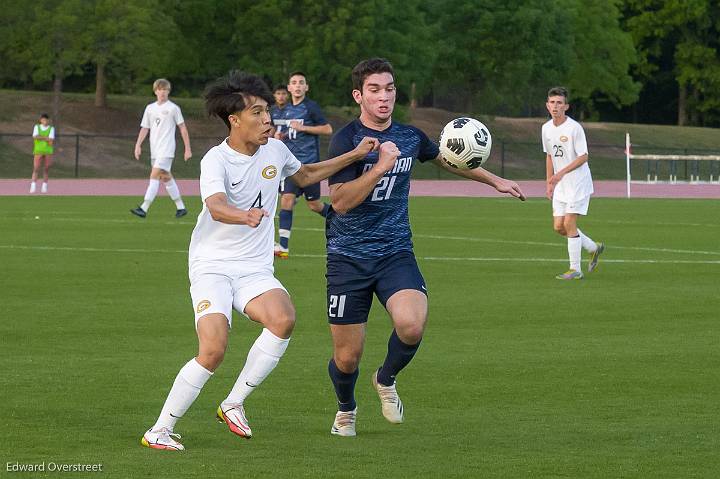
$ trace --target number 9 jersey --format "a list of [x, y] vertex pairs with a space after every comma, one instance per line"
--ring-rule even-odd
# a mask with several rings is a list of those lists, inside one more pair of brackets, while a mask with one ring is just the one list
[[[261, 145], [253, 156], [242, 154], [232, 149], [227, 143], [227, 139], [207, 152], [201, 162], [200, 187], [203, 206], [192, 234], [189, 250], [190, 269], [193, 270], [193, 263], [210, 261], [223, 263], [225, 268], [229, 266], [228, 262], [236, 262], [236, 267], [248, 272], [273, 270], [274, 218], [276, 210], [279, 186], [282, 179], [293, 175], [301, 168], [301, 164], [289, 150], [282, 141], [270, 138], [267, 144]], [[269, 213], [269, 217], [263, 218], [257, 228], [241, 225], [227, 224], [214, 220], [204, 202], [209, 197], [219, 192], [227, 195], [228, 204], [240, 209], [262, 208]]]
[[[420, 130], [414, 127], [393, 122], [386, 130], [379, 131], [368, 128], [357, 119], [344, 127], [332, 137], [328, 155], [332, 158], [353, 150], [365, 136], [376, 138], [382, 143], [389, 141], [395, 143], [400, 152], [394, 167], [383, 176], [363, 202], [345, 214], [339, 214], [331, 210], [328, 214], [326, 224], [327, 254], [337, 254], [360, 259], [373, 259], [404, 251], [412, 251], [411, 235], [408, 212], [408, 201], [412, 166], [416, 160], [422, 162], [435, 159], [439, 153], [439, 148]], [[353, 181], [374, 166], [378, 159], [378, 152], [374, 151], [367, 155], [364, 160], [352, 164], [329, 178], [329, 185]]]
[[[552, 119], [544, 124], [541, 129], [543, 150], [552, 160], [554, 173], [556, 173], [575, 161], [577, 157], [588, 154], [587, 144], [585, 134], [581, 124], [567, 116], [565, 121], [559, 126], [554, 125]], [[565, 175], [555, 187], [553, 197], [559, 201], [569, 203], [579, 202], [593, 194], [593, 186], [590, 170], [587, 161], [579, 167]]]

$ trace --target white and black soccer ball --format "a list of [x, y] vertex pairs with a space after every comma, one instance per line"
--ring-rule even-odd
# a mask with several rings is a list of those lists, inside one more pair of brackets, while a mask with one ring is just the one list
[[485, 125], [476, 119], [463, 117], [452, 120], [443, 128], [440, 139], [440, 149], [444, 162], [453, 168], [465, 170], [478, 168], [487, 161], [491, 153], [492, 140], [489, 130]]

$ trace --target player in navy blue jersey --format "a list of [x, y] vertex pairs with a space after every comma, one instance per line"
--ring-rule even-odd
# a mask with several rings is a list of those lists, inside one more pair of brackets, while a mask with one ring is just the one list
[[338, 411], [330, 433], [342, 436], [354, 436], [357, 410], [354, 391], [364, 344], [368, 314], [374, 293], [389, 313], [393, 327], [384, 364], [372, 374], [372, 383], [380, 397], [383, 416], [392, 423], [402, 423], [404, 410], [395, 386], [395, 377], [412, 359], [420, 345], [427, 319], [427, 288], [414, 256], [408, 213], [408, 202], [411, 168], [415, 162], [433, 161], [439, 166], [455, 174], [490, 185], [499, 191], [524, 200], [524, 195], [516, 183], [499, 177], [481, 168], [470, 170], [458, 170], [445, 167], [436, 144], [417, 128], [391, 121], [396, 95], [392, 65], [386, 60], [376, 58], [360, 62], [352, 71], [353, 97], [360, 106], [360, 117], [342, 128], [332, 139], [329, 153], [331, 157], [351, 150], [366, 136], [380, 140], [379, 150], [371, 153], [363, 160], [341, 170], [329, 179], [332, 206], [326, 221], [327, 251], [327, 295], [328, 315], [334, 348], [333, 357], [329, 363], [329, 372], [338, 400]]
[[273, 95], [275, 103], [270, 109], [270, 113], [271, 119], [274, 129], [273, 135], [276, 139], [283, 140], [284, 133], [287, 134], [287, 129], [284, 125], [283, 111], [288, 103], [289, 93], [285, 84], [278, 84], [275, 88]]
[[[306, 97], [309, 88], [304, 72], [297, 71], [290, 74], [287, 88], [290, 93], [291, 99], [287, 106], [283, 108], [281, 118], [274, 122], [278, 125], [286, 125], [287, 131], [283, 131], [281, 138], [299, 161], [304, 164], [315, 163], [319, 161], [319, 135], [332, 135], [332, 128], [325, 118], [323, 113], [318, 104]], [[301, 189], [291, 182], [283, 182], [282, 187], [279, 220], [279, 244], [276, 244], [275, 255], [281, 258], [288, 258], [294, 206], [298, 197], [304, 195], [308, 206], [311, 210], [325, 217], [329, 209], [329, 205], [320, 200], [320, 184], [311, 185]]]

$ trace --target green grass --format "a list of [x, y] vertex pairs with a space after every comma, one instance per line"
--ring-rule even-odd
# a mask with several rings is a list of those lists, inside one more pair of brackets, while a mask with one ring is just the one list
[[[161, 198], [145, 221], [130, 217], [128, 198], [10, 197], [2, 199], [0, 253], [4, 318], [0, 325], [2, 385], [0, 389], [0, 455], [5, 463], [103, 463], [104, 477], [229, 477], [318, 478], [325, 477], [642, 478], [715, 477], [720, 468], [718, 428], [720, 382], [718, 273], [720, 224], [715, 201], [594, 199], [582, 230], [609, 245], [598, 271], [577, 282], [558, 282], [553, 276], [566, 269], [566, 244], [551, 231], [549, 203], [540, 200], [415, 198], [411, 203], [416, 252], [430, 291], [430, 320], [423, 346], [397, 383], [406, 407], [406, 423], [397, 427], [383, 421], [369, 375], [382, 360], [390, 326], [384, 311], [375, 304], [369, 322], [367, 343], [357, 390], [359, 406], [358, 438], [332, 438], [328, 431], [336, 408], [325, 368], [332, 349], [325, 317], [324, 242], [321, 219], [299, 203], [289, 260], [276, 264], [276, 275], [291, 292], [299, 320], [291, 345], [277, 369], [245, 403], [255, 436], [251, 441], [241, 441], [213, 420], [214, 409], [230, 388], [260, 328], [236, 315], [227, 358], [177, 427], [188, 450], [180, 454], [151, 451], [138, 445], [142, 432], [154, 422], [178, 369], [196, 352], [186, 268], [186, 251], [194, 219], [174, 220], [172, 203]], [[200, 200], [191, 197], [187, 205], [196, 214]]]

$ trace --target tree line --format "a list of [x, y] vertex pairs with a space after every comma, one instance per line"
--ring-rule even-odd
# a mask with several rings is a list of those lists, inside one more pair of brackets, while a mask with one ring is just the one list
[[350, 70], [359, 60], [372, 56], [383, 56], [394, 62], [400, 102], [495, 115], [524, 116], [541, 115], [548, 86], [561, 84], [570, 88], [575, 114], [581, 118], [712, 126], [719, 125], [720, 81], [719, 35], [720, 0], [411, 0], [170, 0], [5, 0], [0, 18], [0, 88], [53, 89], [57, 101], [62, 90], [95, 91], [95, 106], [104, 107], [108, 93], [148, 94], [149, 85], [157, 76], [171, 79], [175, 95], [199, 95], [206, 83], [235, 67], [264, 75], [269, 84], [284, 83], [289, 72], [300, 69], [308, 75], [311, 96], [323, 104], [350, 105]]

